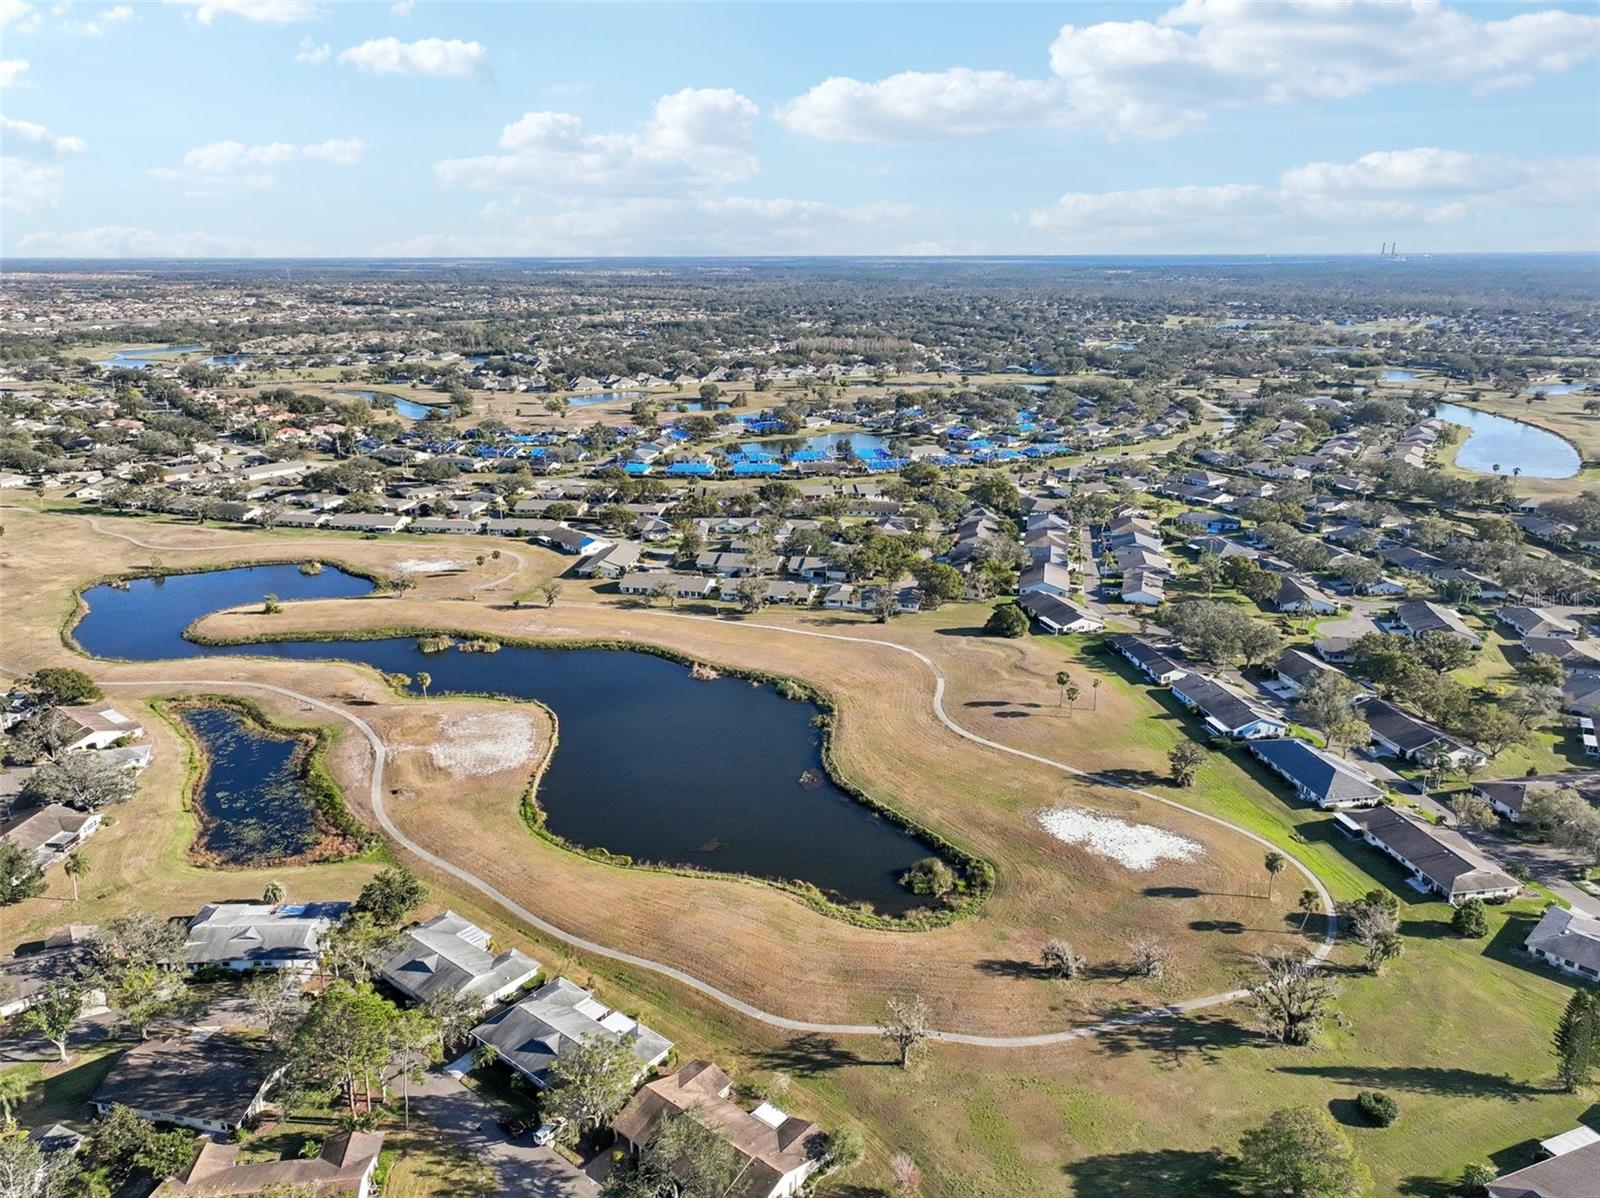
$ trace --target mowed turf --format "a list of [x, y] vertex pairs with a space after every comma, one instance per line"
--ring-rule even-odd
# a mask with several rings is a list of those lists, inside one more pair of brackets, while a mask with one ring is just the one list
[[[903, 1074], [881, 1042], [788, 1037], [748, 1022], [660, 977], [572, 954], [517, 927], [475, 893], [433, 876], [435, 905], [448, 904], [661, 1028], [687, 1053], [711, 1054], [746, 1079], [782, 1070], [798, 1080], [788, 1105], [829, 1125], [859, 1122], [872, 1155], [857, 1181], [882, 1180], [889, 1153], [906, 1149], [923, 1165], [929, 1195], [1210, 1194], [1211, 1151], [1285, 1103], [1342, 1104], [1361, 1088], [1387, 1088], [1403, 1106], [1394, 1129], [1350, 1129], [1383, 1194], [1422, 1192], [1409, 1178], [1453, 1175], [1465, 1164], [1567, 1128], [1592, 1100], [1554, 1093], [1548, 1033], [1570, 988], [1516, 957], [1526, 920], [1482, 943], [1436, 936], [1446, 909], [1418, 902], [1376, 855], [1320, 835], [1326, 816], [1282, 801], [1266, 778], [1219, 754], [1179, 800], [1248, 825], [1313, 865], [1341, 897], [1388, 884], [1408, 905], [1408, 953], [1381, 978], [1347, 977], [1340, 1020], [1312, 1050], [1264, 1048], [1238, 1006], [1100, 1041], [1018, 1052], [931, 1047]], [[398, 759], [392, 811], [412, 835], [452, 833], [463, 862], [529, 902], [589, 906], [627, 948], [664, 944], [674, 922], [732, 930], [690, 959], [775, 993], [784, 1010], [839, 1009], [877, 1015], [881, 995], [908, 982], [935, 995], [942, 1015], [971, 1008], [996, 1029], [1063, 1024], [1151, 996], [1116, 978], [1080, 985], [1043, 980], [1024, 968], [1046, 933], [1107, 947], [1090, 960], [1110, 964], [1123, 931], [1105, 933], [1103, 908], [1166, 926], [1200, 917], [1176, 900], [1123, 893], [1108, 905], [1088, 871], [1062, 875], [1055, 844], [1019, 831], [1036, 808], [1079, 784], [1042, 769], [1024, 788], [995, 782], [997, 756], [962, 763], [969, 748], [929, 719], [927, 670], [901, 654], [774, 635], [626, 610], [613, 597], [571, 581], [553, 612], [493, 612], [463, 601], [469, 584], [461, 578], [427, 580], [408, 599], [354, 602], [375, 623], [399, 612], [532, 635], [599, 636], [601, 628], [815, 679], [841, 698], [840, 766], [847, 775], [1002, 860], [1002, 887], [981, 915], [935, 934], [868, 934], [853, 958], [828, 955], [846, 929], [764, 886], [657, 876], [579, 861], [527, 837], [514, 812], [522, 781], [510, 771], [443, 792], [411, 755]], [[922, 647], [976, 696], [1043, 704], [1025, 719], [998, 720], [997, 739], [1091, 766], [1162, 771], [1183, 719], [1071, 639], [1035, 638], [1004, 649], [966, 634], [982, 611], [974, 607], [881, 626], [831, 613], [764, 613], [762, 620], [851, 635], [886, 636]], [[152, 556], [113, 539], [63, 533], [82, 521], [5, 513], [0, 572], [7, 603], [30, 617], [5, 648], [8, 665], [74, 661], [53, 638], [84, 560], [105, 571]], [[210, 661], [157, 667], [90, 666], [97, 675], [257, 677], [358, 707], [386, 738], [415, 743], [447, 702], [398, 701], [368, 673], [342, 667]], [[172, 825], [172, 855], [149, 853], [129, 864], [121, 896], [105, 895], [97, 919], [122, 904], [183, 910], [216, 874], [175, 885], [187, 835], [174, 806], [182, 771], [163, 781], [153, 771], [119, 821], [149, 807], [150, 829]], [[1244, 936], [1211, 931], [1193, 937], [1209, 960], [1181, 970], [1172, 997], [1235, 984], [1245, 966]], [[187, 558], [285, 557], [284, 537], [239, 549], [249, 535], [107, 519], [144, 537], [232, 542]], [[1098, 721], [1044, 713], [1057, 697], [1050, 679], [1063, 662], [1074, 671], [1104, 670]], [[1236, 908], [1266, 924], [1259, 845], [1236, 850]], [[428, 549], [348, 540], [349, 553], [320, 555], [376, 567], [402, 556], [456, 556], [444, 538]], [[55, 878], [53, 913], [42, 899], [0, 913], [0, 934], [17, 941], [15, 920], [52, 927], [69, 919]], [[341, 734], [332, 766], [356, 804], [365, 794], [365, 751], [354, 736]], [[783, 949], [781, 972], [761, 979], [737, 960], [769, 937]], [[348, 894], [372, 864], [308, 869]], [[1280, 876], [1277, 925], [1293, 928], [1294, 874]], [[1087, 787], [1075, 792], [1113, 811], [1126, 795]], [[1031, 907], [1044, 913], [1023, 935], [1009, 919]], [[221, 889], [258, 889], [260, 879], [226, 875]], [[961, 722], [977, 726], [953, 692], [946, 705]], [[325, 607], [291, 605], [295, 627]], [[1004, 692], [993, 689], [1015, 669], [1027, 676]], [[36, 520], [26, 574], [17, 559]], [[1166, 810], [1132, 814], [1171, 827]], [[268, 710], [289, 721], [289, 701]], [[315, 892], [311, 876], [290, 889]]]

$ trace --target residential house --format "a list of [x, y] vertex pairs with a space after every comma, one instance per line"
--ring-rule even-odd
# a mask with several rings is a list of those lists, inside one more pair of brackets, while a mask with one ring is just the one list
[[1590, 801], [1600, 803], [1600, 774], [1559, 773], [1540, 776], [1479, 780], [1472, 785], [1475, 793], [1489, 803], [1495, 811], [1513, 823], [1520, 822], [1527, 804], [1538, 795], [1552, 793], [1559, 788], [1568, 787], [1573, 788]]
[[1179, 650], [1175, 645], [1157, 646], [1133, 634], [1120, 634], [1110, 639], [1111, 647], [1129, 661], [1140, 673], [1157, 685], [1168, 685], [1188, 673], [1187, 668], [1178, 662]]
[[498, 1049], [499, 1059], [541, 1088], [549, 1088], [557, 1081], [552, 1070], [557, 1061], [580, 1046], [603, 1038], [624, 1041], [638, 1059], [640, 1075], [663, 1061], [672, 1047], [671, 1042], [650, 1028], [598, 1001], [592, 993], [563, 978], [557, 978], [473, 1029], [473, 1039]]
[[1068, 568], [1047, 559], [1036, 559], [1021, 571], [1019, 578], [1019, 594], [1026, 595], [1033, 593], [1052, 595], [1060, 599], [1068, 599], [1072, 593], [1072, 573]]
[[1124, 602], [1135, 605], [1149, 607], [1159, 606], [1165, 599], [1165, 579], [1161, 574], [1148, 570], [1139, 569], [1128, 572], [1123, 579], [1120, 591], [1120, 597]]
[[1237, 739], [1251, 740], [1266, 737], [1281, 737], [1287, 733], [1287, 724], [1251, 702], [1230, 687], [1206, 676], [1195, 673], [1187, 673], [1171, 682], [1173, 696], [1202, 717], [1207, 728], [1212, 734]]
[[189, 923], [186, 951], [187, 965], [192, 969], [215, 967], [238, 971], [281, 969], [309, 975], [315, 968], [325, 937], [351, 906], [346, 902], [326, 902], [272, 905], [247, 901], [228, 901], [209, 904]]
[[379, 512], [369, 513], [350, 513], [340, 512], [324, 517], [321, 522], [321, 527], [336, 530], [381, 533], [394, 533], [405, 527], [411, 521], [409, 516]]
[[136, 739], [143, 736], [144, 730], [136, 721], [113, 708], [104, 704], [58, 706], [53, 710], [74, 726], [71, 738], [64, 746], [64, 751], [74, 751], [110, 748], [124, 738]]
[[[32, 1006], [40, 993], [53, 982], [75, 980], [85, 976], [92, 964], [94, 928], [75, 924], [47, 938], [43, 946], [35, 951], [0, 959], [0, 1019], [6, 1019]], [[96, 989], [90, 997], [90, 1003], [104, 1003], [104, 994]]]
[[1333, 810], [1371, 806], [1383, 800], [1383, 792], [1366, 773], [1330, 753], [1297, 739], [1273, 738], [1253, 741], [1249, 747], [1251, 752], [1292, 785], [1300, 797], [1324, 809]]
[[612, 1122], [620, 1150], [633, 1155], [648, 1153], [651, 1140], [666, 1119], [688, 1116], [697, 1119], [733, 1148], [737, 1161], [737, 1172], [725, 1195], [741, 1198], [788, 1198], [801, 1192], [807, 1180], [820, 1166], [825, 1138], [815, 1123], [787, 1114], [767, 1101], [748, 1112], [730, 1099], [733, 1081], [714, 1064], [696, 1059], [669, 1076], [647, 1083]]
[[1362, 712], [1371, 730], [1373, 742], [1377, 744], [1382, 752], [1414, 762], [1423, 761], [1435, 752], [1440, 753], [1455, 767], [1472, 760], [1484, 761], [1484, 755], [1432, 724], [1400, 709], [1388, 701], [1374, 697], [1364, 701]]
[[424, 1002], [439, 994], [452, 993], [486, 1007], [499, 1003], [533, 980], [540, 970], [539, 963], [515, 948], [496, 953], [491, 949], [489, 933], [448, 909], [401, 934], [399, 950], [383, 964], [378, 976], [413, 1001]]
[[1497, 621], [1505, 626], [1519, 638], [1538, 637], [1553, 637], [1568, 638], [1576, 636], [1578, 630], [1576, 625], [1560, 619], [1541, 609], [1525, 606], [1504, 606], [1496, 611], [1495, 616]]
[[1551, 904], [1524, 942], [1527, 951], [1556, 968], [1593, 982], [1600, 981], [1600, 920], [1578, 911]]
[[45, 868], [64, 857], [94, 834], [103, 823], [101, 812], [82, 812], [57, 803], [29, 810], [0, 830], [0, 838], [11, 842], [31, 853], [39, 866]]
[[194, 1161], [181, 1176], [168, 1178], [153, 1193], [151, 1198], [192, 1198], [275, 1193], [353, 1198], [367, 1198], [374, 1193], [374, 1178], [384, 1138], [382, 1131], [338, 1131], [326, 1138], [317, 1157], [237, 1164], [238, 1143], [205, 1141]]
[[1018, 601], [1019, 606], [1051, 633], [1077, 633], [1098, 631], [1106, 627], [1103, 621], [1077, 605], [1051, 594], [1034, 591], [1023, 594]]
[[1284, 649], [1274, 664], [1275, 677], [1270, 688], [1286, 698], [1298, 698], [1308, 690], [1315, 679], [1324, 675], [1344, 676], [1341, 672], [1299, 649]]
[[122, 1054], [89, 1101], [101, 1115], [116, 1105], [126, 1105], [142, 1118], [214, 1134], [232, 1133], [265, 1108], [267, 1094], [285, 1070], [282, 1055], [253, 1047], [218, 1033], [213, 1035], [145, 1041]]
[[586, 577], [598, 576], [610, 579], [617, 579], [636, 567], [644, 546], [639, 541], [623, 540], [587, 557], [578, 567], [577, 574]]
[[1440, 633], [1454, 637], [1476, 647], [1481, 647], [1481, 640], [1467, 627], [1459, 614], [1452, 609], [1424, 600], [1413, 600], [1398, 605], [1388, 624], [1390, 630], [1406, 636], [1416, 637], [1428, 632]]
[[1284, 575], [1273, 604], [1279, 612], [1315, 614], [1332, 614], [1339, 610], [1338, 603], [1325, 594], [1307, 579], [1293, 575]]
[[1429, 825], [1390, 806], [1382, 805], [1367, 810], [1339, 812], [1334, 818], [1338, 827], [1352, 838], [1363, 840], [1390, 856], [1411, 874], [1414, 887], [1439, 895], [1455, 906], [1472, 897], [1495, 901], [1515, 897], [1522, 885], [1497, 867], [1456, 833]]
[[1487, 1198], [1594, 1198], [1597, 1191], [1595, 1179], [1600, 1176], [1600, 1137], [1521, 1169], [1502, 1175], [1486, 1187]]

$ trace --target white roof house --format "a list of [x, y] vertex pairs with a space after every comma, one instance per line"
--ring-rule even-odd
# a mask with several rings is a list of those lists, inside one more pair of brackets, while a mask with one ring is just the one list
[[351, 904], [340, 902], [271, 905], [255, 902], [220, 902], [207, 905], [189, 924], [186, 954], [190, 969], [210, 966], [241, 971], [260, 969], [288, 969], [309, 974], [315, 967], [324, 941], [334, 924], [343, 917]]
[[514, 948], [497, 954], [491, 950], [489, 933], [449, 910], [403, 932], [401, 947], [383, 966], [379, 976], [414, 1001], [426, 1001], [434, 995], [452, 991], [485, 1007], [498, 1003], [531, 981], [539, 973], [540, 963]]

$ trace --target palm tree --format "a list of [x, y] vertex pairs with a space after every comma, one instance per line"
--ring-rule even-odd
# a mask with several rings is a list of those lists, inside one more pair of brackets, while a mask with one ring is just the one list
[[1309, 889], [1304, 889], [1301, 894], [1298, 903], [1298, 907], [1302, 915], [1300, 930], [1304, 931], [1310, 916], [1316, 912], [1320, 905], [1319, 897], [1316, 891]]
[[91, 871], [87, 861], [80, 852], [76, 850], [68, 854], [63, 865], [64, 871], [71, 880], [73, 901], [77, 902], [79, 898], [79, 879]]
[[1268, 900], [1272, 899], [1276, 876], [1286, 868], [1288, 863], [1284, 855], [1274, 850], [1267, 853], [1264, 859], [1264, 865], [1269, 877]]
[[263, 896], [263, 901], [266, 905], [275, 907], [284, 903], [287, 898], [287, 889], [284, 883], [278, 880], [272, 880], [265, 885]]
[[1102, 684], [1102, 679], [1098, 676], [1093, 679], [1091, 684], [1093, 703], [1092, 710], [1097, 712], [1098, 698], [1098, 691]]
[[1071, 674], [1064, 670], [1058, 672], [1055, 677], [1055, 682], [1058, 687], [1060, 695], [1058, 702], [1058, 706], [1064, 706], [1066, 701], [1066, 689], [1072, 682]]
[[12, 1069], [0, 1074], [0, 1126], [9, 1129], [15, 1126], [14, 1108], [23, 1097], [28, 1087], [22, 1069]]
[[420, 670], [415, 676], [416, 683], [422, 692], [424, 698], [427, 698], [427, 692], [432, 680], [430, 674]]

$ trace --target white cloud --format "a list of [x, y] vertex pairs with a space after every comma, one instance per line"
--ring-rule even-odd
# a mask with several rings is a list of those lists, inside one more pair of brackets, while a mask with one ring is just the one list
[[471, 79], [483, 76], [487, 71], [488, 52], [479, 42], [454, 39], [427, 38], [407, 43], [392, 36], [368, 41], [340, 52], [337, 60], [371, 74], [418, 76], [445, 79]]
[[911, 141], [983, 135], [1009, 128], [1035, 125], [1064, 100], [1064, 90], [1057, 81], [1024, 79], [1007, 72], [958, 68], [935, 73], [903, 72], [872, 84], [845, 77], [831, 77], [780, 109], [780, 120], [794, 131], [827, 141]]
[[58, 233], [35, 232], [24, 235], [18, 244], [23, 252], [40, 256], [77, 258], [126, 257], [183, 257], [188, 258], [277, 256], [292, 253], [296, 247], [279, 246], [244, 237], [196, 232], [175, 234], [159, 233], [147, 229], [121, 226], [100, 226], [81, 231]]
[[1400, 84], [1470, 84], [1475, 94], [1527, 84], [1536, 74], [1563, 71], [1594, 55], [1600, 43], [1600, 16], [1549, 9], [1488, 21], [1433, 0], [1361, 3], [1354, 0], [1187, 0], [1156, 18], [1063, 26], [1048, 53], [1053, 78], [1029, 79], [998, 71], [907, 72], [875, 82], [831, 77], [780, 110], [790, 128], [824, 140], [882, 141], [982, 135], [1010, 128], [1068, 123], [1115, 136], [1171, 137], [1222, 109], [1333, 101]]
[[219, 141], [196, 147], [186, 152], [183, 159], [184, 166], [193, 171], [208, 175], [221, 175], [247, 168], [269, 168], [300, 160], [316, 160], [342, 166], [353, 165], [361, 160], [368, 147], [361, 139], [334, 139], [318, 143], [302, 145], [278, 142], [250, 146], [235, 140]]
[[60, 165], [45, 165], [8, 155], [0, 155], [0, 210], [29, 215], [55, 205], [59, 200], [65, 181], [65, 171]]
[[102, 11], [83, 21], [69, 21], [63, 27], [67, 32], [82, 36], [98, 37], [103, 35], [115, 26], [135, 20], [136, 14], [133, 8], [125, 4], [119, 4]]
[[5, 59], [0, 61], [0, 88], [7, 88], [15, 86], [21, 81], [23, 75], [30, 69], [30, 64], [24, 59]]
[[397, 16], [407, 16], [415, 9], [415, 0], [398, 0], [390, 5], [390, 12]]
[[759, 167], [752, 126], [759, 112], [755, 104], [732, 89], [687, 89], [657, 99], [649, 119], [630, 132], [590, 133], [579, 116], [557, 112], [531, 112], [505, 127], [498, 142], [503, 154], [439, 161], [435, 166], [436, 177], [444, 184], [478, 188], [511, 187], [556, 193], [576, 187], [627, 194], [731, 183], [752, 175]]
[[312, 0], [165, 0], [170, 4], [176, 4], [191, 9], [196, 19], [203, 25], [210, 26], [218, 15], [231, 15], [254, 23], [289, 24], [312, 20], [322, 15], [322, 6]]
[[20, 34], [36, 32], [43, 25], [43, 15], [34, 5], [23, 0], [0, 0], [0, 31]]
[[570, 205], [513, 222], [491, 235], [424, 235], [378, 249], [380, 254], [406, 256], [557, 256], [683, 254], [832, 254], [898, 252], [905, 227], [917, 214], [915, 209], [898, 204], [839, 205], [807, 200], [736, 197], [696, 198], [640, 197]]
[[1027, 213], [1027, 227], [1051, 236], [1058, 248], [1093, 250], [1273, 250], [1291, 246], [1346, 246], [1352, 238], [1376, 241], [1418, 231], [1478, 221], [1473, 234], [1480, 249], [1483, 227], [1504, 228], [1512, 239], [1521, 236], [1523, 220], [1540, 225], [1536, 235], [1569, 247], [1592, 246], [1600, 232], [1592, 200], [1600, 159], [1563, 159], [1534, 162], [1423, 147], [1408, 150], [1375, 152], [1347, 163], [1316, 162], [1286, 170], [1273, 185], [1246, 183], [1067, 193], [1053, 205]]
[[85, 140], [78, 137], [64, 137], [53, 134], [43, 125], [13, 118], [0, 114], [0, 142], [7, 154], [15, 157], [46, 158], [80, 154], [88, 148]]
[[319, 65], [328, 61], [332, 53], [331, 46], [327, 43], [318, 43], [309, 37], [301, 39], [298, 50], [294, 57], [295, 62], [311, 65]]

